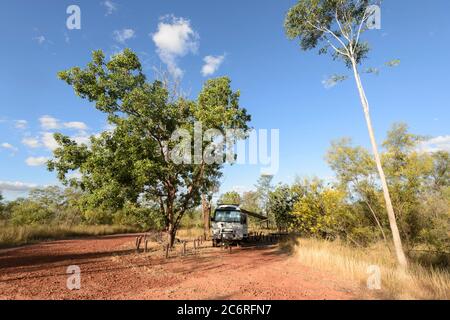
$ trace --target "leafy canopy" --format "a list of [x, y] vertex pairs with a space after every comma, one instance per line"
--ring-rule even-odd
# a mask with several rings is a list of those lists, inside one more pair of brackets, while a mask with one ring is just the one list
[[[176, 226], [185, 211], [198, 205], [200, 201], [200, 195], [216, 185], [221, 175], [222, 163], [208, 164], [202, 156], [199, 163], [174, 163], [170, 157], [170, 151], [179, 143], [170, 138], [176, 129], [184, 129], [193, 136], [195, 123], [201, 121], [204, 129], [215, 129], [223, 133], [229, 128], [247, 131], [250, 118], [246, 110], [239, 105], [239, 92], [234, 92], [230, 86], [230, 80], [225, 77], [207, 81], [196, 100], [191, 100], [178, 96], [174, 97], [173, 92], [161, 81], [147, 82], [138, 58], [131, 50], [126, 49], [123, 53], [114, 56], [107, 62], [102, 51], [93, 51], [92, 60], [84, 69], [75, 67], [59, 73], [59, 77], [72, 87], [77, 95], [94, 103], [96, 108], [107, 115], [108, 123], [114, 128], [92, 137], [90, 145], [81, 145], [61, 134], [56, 134], [55, 138], [60, 147], [54, 151], [54, 160], [50, 161], [48, 166], [51, 171], [56, 171], [60, 180], [67, 184], [78, 187], [85, 191], [84, 196], [85, 204], [90, 207], [122, 208], [127, 203], [137, 204], [150, 203], [158, 205], [162, 213], [166, 215], [169, 223]], [[80, 173], [81, 179], [70, 179], [67, 175], [75, 170]], [[202, 151], [211, 144], [211, 139], [201, 139]]]
[[367, 28], [366, 24], [371, 12], [367, 10], [372, 1], [368, 0], [300, 0], [297, 4], [288, 11], [285, 21], [285, 28], [287, 36], [292, 40], [298, 38], [300, 41], [300, 46], [302, 50], [308, 50], [319, 48], [319, 54], [326, 54], [332, 48], [334, 58], [343, 60], [349, 68], [354, 63], [359, 64], [367, 55], [369, 51], [369, 46], [367, 42], [360, 41], [360, 36]]

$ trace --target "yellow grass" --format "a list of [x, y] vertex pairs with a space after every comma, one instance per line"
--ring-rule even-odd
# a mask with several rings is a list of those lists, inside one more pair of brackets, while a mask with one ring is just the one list
[[450, 299], [450, 274], [449, 270], [426, 268], [411, 262], [407, 271], [397, 268], [395, 259], [383, 244], [378, 244], [368, 248], [353, 248], [339, 242], [330, 242], [312, 239], [297, 239], [294, 252], [302, 264], [315, 268], [331, 272], [348, 280], [359, 282], [363, 288], [367, 288], [367, 282], [369, 275], [368, 270], [369, 266], [375, 265], [379, 267], [381, 272], [381, 290], [366, 290], [375, 297], [386, 299]]
[[103, 225], [99, 226], [20, 226], [8, 226], [0, 225], [0, 247], [8, 247], [22, 245], [39, 242], [39, 241], [54, 240], [73, 237], [96, 236], [124, 233], [136, 232], [140, 230], [131, 227]]
[[198, 228], [192, 227], [194, 228], [184, 228], [177, 231], [177, 236], [175, 236], [181, 240], [186, 240], [195, 239], [200, 237], [204, 235], [204, 231], [203, 228]]

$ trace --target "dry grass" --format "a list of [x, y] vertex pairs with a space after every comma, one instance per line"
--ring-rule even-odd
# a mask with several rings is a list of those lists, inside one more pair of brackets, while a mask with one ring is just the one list
[[417, 264], [411, 263], [407, 271], [397, 268], [395, 260], [386, 247], [382, 244], [375, 245], [369, 248], [362, 249], [351, 247], [338, 242], [329, 242], [321, 240], [309, 239], [298, 239], [295, 248], [295, 254], [300, 260], [302, 264], [315, 268], [329, 271], [341, 276], [346, 279], [361, 283], [362, 288], [367, 288], [367, 280], [369, 276], [368, 267], [372, 265], [376, 265], [380, 268], [381, 274], [381, 290], [366, 292], [384, 299], [441, 299], [445, 300], [450, 299], [450, 274], [449, 270], [436, 269], [423, 267]]
[[103, 226], [8, 226], [0, 225], [0, 247], [9, 247], [23, 245], [42, 241], [64, 239], [74, 237], [97, 236], [114, 234], [135, 232], [140, 231], [135, 228], [130, 227], [102, 225]]
[[194, 228], [184, 228], [177, 231], [177, 238], [181, 240], [190, 240], [198, 238], [204, 235], [204, 231], [203, 228], [198, 228], [192, 227]]

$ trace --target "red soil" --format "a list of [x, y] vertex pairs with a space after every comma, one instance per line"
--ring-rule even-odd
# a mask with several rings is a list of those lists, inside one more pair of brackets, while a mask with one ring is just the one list
[[[19, 248], [0, 250], [0, 299], [191, 299], [350, 299], [362, 298], [361, 290], [356, 284], [341, 280], [331, 274], [311, 269], [300, 264], [296, 258], [274, 246], [234, 248], [231, 254], [219, 248], [204, 247], [195, 254], [190, 253], [185, 257], [176, 256], [176, 252], [172, 252], [172, 257], [167, 260], [162, 257], [162, 251], [144, 254], [137, 254], [134, 249], [135, 235], [121, 235], [97, 238], [57, 241], [38, 244]], [[66, 270], [69, 265], [78, 265], [81, 269], [81, 289], [72, 291], [67, 289], [66, 282], [68, 277]]]

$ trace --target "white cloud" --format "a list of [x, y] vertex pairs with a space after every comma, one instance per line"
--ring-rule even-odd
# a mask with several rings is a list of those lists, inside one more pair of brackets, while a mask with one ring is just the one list
[[13, 182], [7, 181], [0, 181], [0, 190], [3, 191], [22, 192], [26, 192], [38, 187], [38, 185], [30, 183], [28, 183], [17, 181]]
[[9, 143], [5, 142], [1, 144], [0, 143], [0, 147], [11, 151], [14, 153], [15, 153], [19, 150], [18, 149]]
[[102, 5], [106, 8], [106, 12], [105, 15], [107, 16], [113, 14], [116, 10], [117, 12], [117, 5], [113, 1], [107, 0], [103, 2], [102, 1]]
[[37, 148], [41, 146], [41, 145], [38, 139], [33, 137], [26, 137], [22, 139], [22, 143], [27, 146], [31, 148]]
[[70, 138], [75, 141], [78, 144], [84, 144], [88, 146], [90, 146], [91, 142], [90, 140], [90, 136], [84, 133], [83, 134], [76, 136]]
[[52, 151], [59, 147], [58, 143], [56, 141], [53, 136], [53, 133], [49, 132], [44, 132], [42, 135], [42, 142], [44, 146], [48, 149]]
[[75, 122], [68, 122], [64, 123], [64, 127], [65, 127], [69, 129], [83, 130], [87, 130], [88, 128], [86, 124], [82, 122], [78, 122], [74, 121]]
[[177, 60], [190, 52], [196, 53], [199, 44], [198, 43], [199, 36], [191, 27], [189, 20], [182, 18], [178, 18], [174, 16], [168, 16], [161, 18], [161, 21], [158, 25], [158, 31], [151, 35], [153, 41], [157, 48], [157, 52], [161, 60], [166, 64], [171, 75], [175, 78], [181, 78], [183, 75], [183, 71], [178, 66]]
[[37, 167], [38, 166], [42, 166], [46, 164], [49, 159], [45, 157], [28, 157], [25, 162], [29, 166]]
[[18, 129], [26, 129], [28, 124], [29, 123], [25, 120], [16, 120], [15, 123], [15, 127]]
[[123, 29], [121, 30], [115, 30], [113, 33], [114, 40], [122, 44], [126, 44], [124, 43], [128, 40], [136, 37], [135, 32], [133, 29]]
[[84, 122], [74, 121], [62, 123], [57, 119], [51, 116], [47, 115], [40, 117], [39, 120], [42, 129], [47, 130], [51, 130], [65, 128], [69, 129], [82, 130], [87, 130], [88, 128], [86, 124]]
[[40, 45], [44, 44], [46, 41], [46, 40], [45, 36], [41, 35], [40, 36], [34, 37], [33, 40], [34, 40]]
[[205, 64], [203, 66], [201, 71], [202, 75], [206, 77], [215, 73], [223, 62], [225, 57], [226, 56], [223, 55], [219, 56], [206, 56], [204, 59]]
[[46, 115], [44, 116], [42, 116], [39, 120], [42, 128], [46, 130], [59, 129], [61, 126], [58, 120], [50, 116]]
[[423, 142], [419, 145], [419, 151], [433, 153], [431, 152], [444, 151], [450, 152], [450, 135], [445, 135], [447, 136], [441, 136], [435, 137]]

